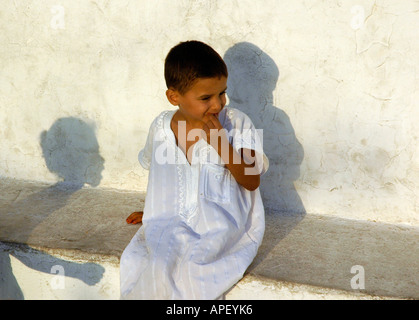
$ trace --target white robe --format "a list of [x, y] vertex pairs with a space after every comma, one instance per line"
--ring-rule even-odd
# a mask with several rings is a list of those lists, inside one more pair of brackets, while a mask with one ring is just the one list
[[[240, 279], [254, 258], [261, 243], [265, 228], [264, 209], [259, 190], [248, 191], [237, 183], [216, 152], [205, 140], [201, 139], [193, 147], [193, 156], [190, 165], [182, 151], [177, 145], [170, 123], [175, 111], [163, 111], [152, 123], [144, 149], [140, 151], [139, 160], [142, 166], [150, 172], [144, 210], [143, 223], [121, 256], [120, 266], [121, 299], [217, 299], [227, 291]], [[269, 163], [263, 152], [260, 131], [256, 130], [249, 117], [239, 110], [225, 107], [219, 114], [219, 120], [228, 134], [230, 142], [235, 150], [246, 148], [255, 150], [262, 174], [267, 170]]]

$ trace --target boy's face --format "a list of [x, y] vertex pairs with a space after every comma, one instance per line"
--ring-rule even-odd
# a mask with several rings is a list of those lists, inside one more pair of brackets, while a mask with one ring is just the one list
[[177, 91], [171, 90], [172, 97], [169, 97], [170, 93], [167, 94], [169, 101], [173, 104], [178, 106], [180, 111], [185, 118], [194, 121], [202, 121], [205, 116], [209, 114], [215, 114], [218, 118], [218, 113], [224, 108], [226, 101], [227, 78], [223, 76], [224, 77], [204, 78], [198, 78], [189, 90], [182, 95]]

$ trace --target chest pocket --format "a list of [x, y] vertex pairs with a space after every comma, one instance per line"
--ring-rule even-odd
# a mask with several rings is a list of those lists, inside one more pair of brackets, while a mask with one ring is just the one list
[[200, 187], [200, 196], [205, 198], [210, 201], [218, 203], [229, 203], [231, 199], [231, 174], [229, 170], [222, 166], [211, 164], [205, 164], [202, 168], [202, 176]]

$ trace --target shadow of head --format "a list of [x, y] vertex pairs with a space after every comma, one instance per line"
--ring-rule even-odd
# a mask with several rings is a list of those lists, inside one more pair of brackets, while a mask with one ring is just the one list
[[101, 174], [104, 168], [104, 160], [99, 151], [99, 146], [95, 134], [94, 127], [80, 119], [71, 117], [57, 119], [49, 130], [41, 132], [40, 141], [43, 154], [47, 167], [51, 172], [56, 174], [64, 182], [81, 188], [85, 183], [94, 187], [98, 186], [102, 178]]
[[[272, 102], [272, 93], [275, 89], [279, 76], [279, 70], [272, 58], [271, 58], [258, 47], [248, 42], [242, 42], [236, 44], [227, 50], [224, 56], [224, 60], [228, 67], [229, 76], [228, 77], [228, 94], [231, 105], [239, 104], [245, 107], [251, 107], [255, 108], [259, 107], [268, 101]], [[253, 104], [256, 99], [262, 103], [258, 105]]]

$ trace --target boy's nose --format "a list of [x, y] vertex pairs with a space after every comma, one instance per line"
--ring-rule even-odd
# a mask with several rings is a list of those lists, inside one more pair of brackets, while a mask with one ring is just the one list
[[217, 99], [214, 103], [211, 109], [211, 113], [219, 113], [223, 108], [225, 104], [223, 100], [224, 99]]
[[218, 115], [222, 109], [222, 106], [220, 106], [216, 108], [210, 108], [212, 109], [208, 112], [211, 114], [213, 114]]

